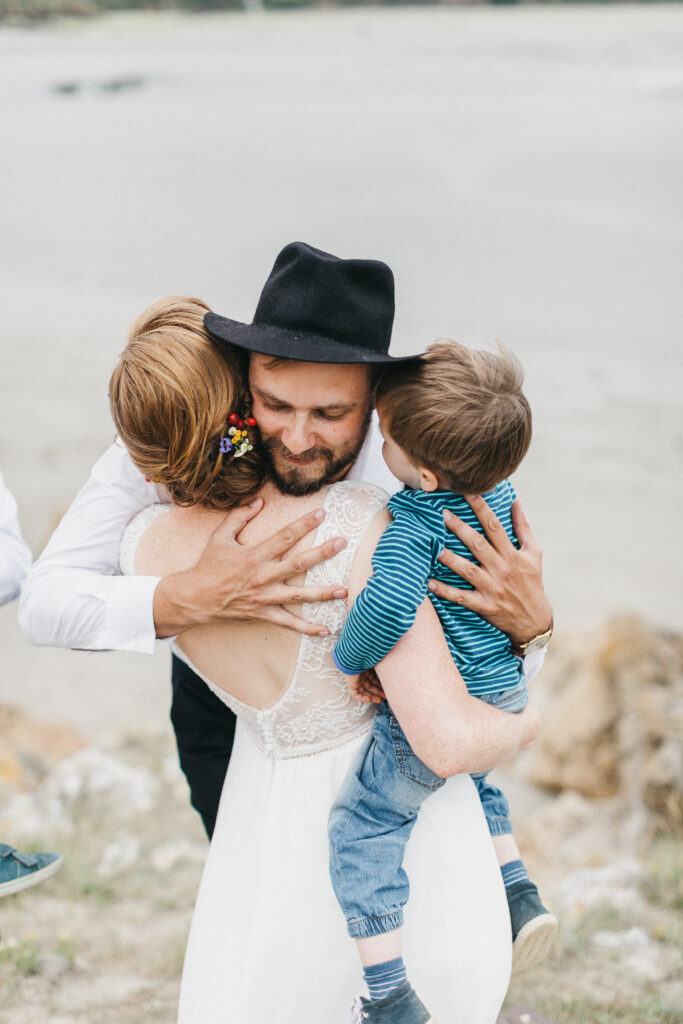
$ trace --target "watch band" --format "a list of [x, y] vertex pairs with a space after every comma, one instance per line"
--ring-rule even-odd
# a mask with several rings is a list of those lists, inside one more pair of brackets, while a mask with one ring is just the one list
[[531, 652], [544, 649], [548, 644], [553, 633], [554, 621], [552, 619], [549, 628], [545, 631], [535, 636], [525, 643], [517, 644], [512, 643], [512, 652], [519, 657], [523, 658]]

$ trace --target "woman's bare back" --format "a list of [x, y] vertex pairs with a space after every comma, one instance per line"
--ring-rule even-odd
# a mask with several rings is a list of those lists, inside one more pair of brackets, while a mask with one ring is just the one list
[[[291, 630], [273, 623], [256, 621], [190, 627], [177, 637], [176, 646], [200, 673], [218, 687], [244, 703], [262, 709], [273, 705], [288, 687], [297, 661], [301, 637]], [[152, 520], [137, 545], [135, 557], [135, 572], [145, 575], [164, 575], [184, 570], [195, 564], [212, 533], [224, 519], [225, 513], [200, 506], [176, 507]], [[307, 497], [284, 496], [268, 483], [261, 491], [265, 507], [240, 531], [240, 542], [251, 546], [267, 539], [286, 523], [323, 506], [326, 490]], [[304, 550], [314, 545], [316, 534], [309, 534], [293, 550]], [[301, 615], [301, 605], [289, 605], [287, 609]], [[288, 582], [303, 583], [303, 575]]]

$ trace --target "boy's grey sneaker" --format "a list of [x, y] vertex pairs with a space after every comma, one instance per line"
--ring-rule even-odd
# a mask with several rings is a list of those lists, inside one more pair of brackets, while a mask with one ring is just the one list
[[351, 1024], [437, 1024], [436, 1019], [432, 1017], [416, 994], [409, 982], [406, 981], [387, 996], [380, 1000], [372, 1001], [363, 997], [357, 998], [352, 1009]]
[[25, 854], [6, 844], [0, 844], [0, 897], [11, 895], [40, 882], [57, 872], [62, 865], [63, 859], [60, 854], [52, 853]]
[[506, 891], [512, 927], [513, 945], [513, 958], [512, 967], [513, 971], [524, 969], [540, 963], [548, 954], [558, 928], [558, 923], [555, 917], [545, 908], [540, 899], [537, 888], [532, 882], [524, 880]]

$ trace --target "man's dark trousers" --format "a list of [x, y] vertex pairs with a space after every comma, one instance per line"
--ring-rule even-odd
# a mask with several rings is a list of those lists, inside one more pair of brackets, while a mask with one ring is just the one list
[[191, 803], [201, 816], [209, 838], [213, 833], [223, 784], [233, 746], [236, 722], [235, 715], [181, 659], [172, 656], [172, 682], [173, 696], [171, 710], [171, 720], [175, 731], [180, 764], [190, 786]]

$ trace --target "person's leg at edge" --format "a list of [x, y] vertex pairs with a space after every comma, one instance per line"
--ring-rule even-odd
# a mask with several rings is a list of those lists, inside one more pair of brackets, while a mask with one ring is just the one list
[[356, 941], [370, 998], [356, 999], [353, 1020], [370, 1024], [436, 1024], [410, 985], [402, 955], [402, 935], [403, 907], [408, 898], [409, 884], [402, 866], [403, 854], [421, 802], [431, 791], [399, 773], [389, 728], [390, 712], [385, 704], [376, 714], [372, 732], [352, 765], [330, 814], [330, 873], [338, 900], [347, 920], [348, 932]]
[[200, 814], [209, 839], [213, 833], [221, 794], [234, 740], [236, 721], [234, 714], [181, 659], [174, 655], [172, 661], [172, 686], [173, 694], [170, 717], [175, 731], [180, 764], [189, 784], [192, 805]]

